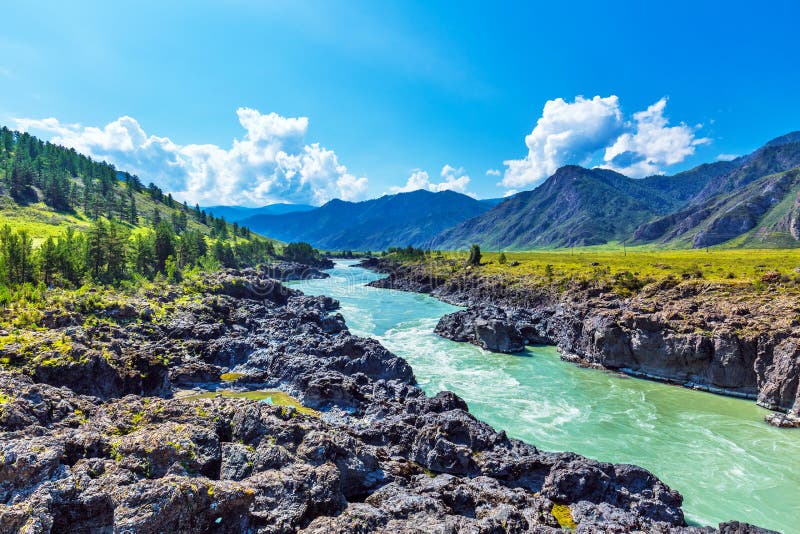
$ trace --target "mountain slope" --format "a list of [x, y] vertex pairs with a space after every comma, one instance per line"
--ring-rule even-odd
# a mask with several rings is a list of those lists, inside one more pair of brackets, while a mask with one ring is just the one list
[[240, 221], [255, 231], [286, 241], [306, 241], [317, 247], [332, 250], [381, 250], [391, 246], [409, 246], [426, 247], [434, 236], [445, 229], [484, 212], [492, 207], [463, 194], [450, 191], [434, 193], [422, 190], [387, 196], [361, 202], [352, 202], [333, 200], [315, 210], [277, 215], [257, 215]]
[[670, 199], [671, 203], [677, 208], [696, 201], [705, 189], [740, 167], [745, 158], [738, 158], [732, 161], [721, 161], [703, 164], [672, 176], [664, 175], [651, 176], [640, 180], [644, 185], [655, 190]]
[[[670, 243], [681, 246], [704, 247], [722, 243], [739, 237], [759, 225], [760, 218], [785, 200], [787, 205], [794, 201], [777, 195], [791, 196], [791, 187], [785, 186], [787, 178], [781, 174], [800, 166], [800, 132], [795, 132], [773, 140], [751, 154], [733, 161], [734, 167], [722, 175], [709, 179], [700, 191], [689, 199], [686, 206], [674, 212], [645, 223], [636, 229], [632, 238], [637, 242]], [[739, 240], [742, 245], [751, 241]], [[761, 245], [767, 245], [767, 241], [761, 240]], [[780, 238], [781, 243], [786, 243], [786, 239]]]
[[507, 199], [504, 197], [500, 197], [496, 198], [480, 199], [479, 202], [489, 207], [494, 207], [494, 206]]
[[710, 180], [702, 190], [689, 202], [695, 205], [716, 195], [731, 192], [767, 175], [782, 172], [800, 166], [800, 132], [793, 132], [772, 140], [759, 149], [747, 156], [734, 160], [736, 167], [729, 172], [715, 179]]
[[635, 241], [655, 241], [659, 243], [698, 248], [729, 242], [733, 245], [744, 246], [797, 246], [797, 240], [800, 235], [799, 207], [798, 194], [800, 190], [800, 170], [796, 169], [762, 177], [732, 192], [716, 195], [703, 202], [639, 227], [634, 234]]
[[257, 215], [276, 215], [294, 212], [314, 210], [314, 206], [303, 204], [276, 203], [254, 208], [250, 208], [242, 206], [224, 206], [220, 205], [201, 208], [215, 216], [224, 218], [230, 222], [238, 222], [250, 217]]
[[615, 172], [603, 169], [586, 169], [576, 166], [564, 166], [535, 190], [520, 193], [502, 202], [486, 213], [445, 231], [434, 239], [433, 247], [445, 249], [464, 248], [473, 242], [489, 248], [506, 248], [517, 249], [558, 246], [593, 245], [626, 238], [641, 223], [660, 213], [666, 213], [675, 206], [675, 200], [668, 194], [664, 194], [643, 180], [633, 180]]
[[[433, 240], [433, 247], [447, 249], [464, 248], [475, 242], [489, 248], [521, 249], [603, 244], [610, 241], [634, 238], [639, 243], [656, 242], [673, 246], [709, 246], [739, 238], [759, 226], [759, 221], [780, 204], [785, 208], [764, 231], [782, 243], [797, 246], [786, 229], [792, 218], [786, 211], [793, 202], [790, 178], [772, 176], [800, 166], [800, 132], [794, 132], [773, 140], [751, 154], [731, 161], [704, 164], [673, 176], [654, 176], [638, 180], [604, 169], [585, 169], [574, 166], [563, 167], [533, 191], [523, 192], [499, 204], [484, 214], [443, 232]], [[771, 240], [743, 238], [736, 243], [766, 246]]]

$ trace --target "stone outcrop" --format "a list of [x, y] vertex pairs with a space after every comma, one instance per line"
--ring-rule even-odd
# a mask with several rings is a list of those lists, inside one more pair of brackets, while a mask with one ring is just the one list
[[453, 340], [470, 342], [492, 351], [514, 352], [520, 338], [523, 344], [552, 344], [559, 348], [564, 359], [724, 394], [755, 399], [762, 407], [787, 413], [767, 420], [786, 427], [800, 421], [800, 323], [797, 319], [797, 302], [791, 295], [771, 294], [751, 295], [746, 299], [720, 291], [706, 283], [663, 284], [658, 287], [648, 287], [635, 296], [624, 298], [610, 292], [578, 288], [561, 292], [521, 286], [507, 287], [470, 272], [447, 280], [432, 275], [424, 267], [393, 264], [374, 258], [364, 266], [390, 274], [370, 285], [410, 291], [423, 291], [443, 300], [467, 308], [442, 318], [436, 328], [438, 334]]
[[[0, 372], [0, 523], [3, 532], [350, 532], [429, 530], [455, 532], [556, 532], [575, 523], [583, 531], [715, 532], [710, 528], [686, 527], [681, 510], [681, 496], [641, 467], [597, 462], [571, 453], [548, 453], [506, 436], [472, 417], [462, 399], [447, 391], [430, 398], [417, 387], [409, 364], [374, 341], [350, 335], [331, 298], [305, 296], [276, 282], [267, 285], [259, 271], [228, 271], [206, 276], [203, 291], [162, 295], [167, 313], [145, 313], [137, 322], [107, 321], [102, 336], [89, 335], [71, 350], [105, 350], [118, 345], [120, 361], [108, 366], [125, 368], [135, 346], [158, 364], [157, 384], [137, 392], [92, 383], [102, 379], [117, 385], [115, 375], [42, 375], [25, 369]], [[239, 398], [169, 398], [171, 385], [280, 389], [297, 397], [311, 411]], [[721, 524], [722, 532], [758, 532], [747, 524], [733, 531]], [[61, 369], [72, 362], [67, 358], [50, 366]]]
[[443, 316], [435, 328], [435, 333], [452, 340], [473, 343], [487, 350], [495, 352], [512, 353], [524, 351], [526, 342], [530, 341], [523, 336], [519, 328], [503, 309], [496, 306], [487, 306], [483, 308], [474, 307]]
[[328, 269], [333, 267], [333, 263], [331, 259], [324, 258], [319, 260], [319, 265], [314, 267], [300, 263], [283, 261], [267, 265], [262, 268], [262, 272], [264, 272], [272, 279], [281, 281], [285, 281], [309, 279], [317, 279], [328, 278], [330, 275], [319, 269]]

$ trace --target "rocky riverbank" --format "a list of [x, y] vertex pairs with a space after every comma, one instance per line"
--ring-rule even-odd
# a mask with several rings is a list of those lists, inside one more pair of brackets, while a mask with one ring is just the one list
[[[53, 298], [59, 305], [41, 310], [42, 323], [29, 331], [20, 327], [0, 339], [0, 532], [370, 532], [374, 531], [495, 532], [555, 532], [576, 526], [581, 532], [715, 532], [709, 528], [685, 527], [680, 495], [639, 466], [603, 464], [571, 453], [548, 453], [508, 437], [472, 417], [461, 398], [446, 392], [428, 398], [416, 385], [411, 367], [375, 341], [351, 335], [331, 298], [305, 296], [268, 277], [272, 271], [250, 269], [202, 275], [178, 285], [155, 285], [135, 293], [91, 292]], [[226, 390], [282, 389], [310, 409], [299, 410], [276, 396], [273, 404], [225, 396], [189, 399], [173, 398], [174, 391], [187, 389]], [[746, 524], [720, 524], [720, 532], [763, 532]]]
[[797, 299], [789, 295], [750, 292], [745, 294], [706, 283], [670, 281], [645, 287], [635, 295], [625, 297], [601, 288], [571, 287], [564, 288], [528, 287], [482, 276], [479, 269], [462, 270], [450, 276], [435, 274], [424, 264], [402, 264], [380, 259], [363, 262], [366, 267], [389, 274], [386, 278], [373, 282], [371, 286], [427, 293], [465, 309], [443, 317], [436, 328], [437, 333], [450, 339], [474, 343], [490, 351], [515, 352], [522, 350], [525, 344], [552, 344], [559, 348], [563, 358], [576, 363], [621, 371], [628, 374], [755, 400], [759, 405], [778, 412], [768, 417], [766, 421], [779, 426], [800, 426], [800, 323]]

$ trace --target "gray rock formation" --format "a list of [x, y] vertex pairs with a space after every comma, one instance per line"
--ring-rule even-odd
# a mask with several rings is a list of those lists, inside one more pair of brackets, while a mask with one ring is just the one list
[[501, 308], [494, 306], [489, 306], [481, 308], [475, 307], [443, 316], [435, 328], [435, 333], [452, 340], [473, 343], [487, 350], [495, 352], [512, 353], [523, 351], [527, 340], [522, 334], [516, 324]]
[[[352, 336], [335, 311], [339, 303], [326, 297], [307, 297], [276, 282], [269, 285], [258, 271], [229, 271], [205, 277], [203, 293], [187, 299], [180, 292], [159, 296], [172, 312], [138, 323], [108, 321], [99, 332], [90, 332], [72, 349], [85, 352], [119, 350], [108, 366], [117, 371], [99, 377], [110, 384], [96, 384], [98, 376], [52, 373], [0, 372], [0, 523], [3, 532], [352, 532], [428, 530], [438, 532], [555, 532], [576, 522], [581, 531], [714, 532], [709, 528], [686, 527], [680, 507], [682, 497], [641, 467], [597, 462], [571, 453], [548, 453], [509, 437], [470, 416], [464, 401], [448, 391], [429, 398], [415, 384], [411, 367], [375, 341]], [[315, 411], [221, 396], [205, 399], [166, 398], [170, 380], [216, 388], [222, 372], [235, 373], [233, 388], [281, 388]], [[153, 366], [139, 369], [141, 391], [113, 390], [120, 372], [139, 357]], [[4, 356], [13, 357], [14, 347], [4, 347]], [[514, 342], [498, 336], [498, 347]], [[746, 525], [736, 532], [757, 532]]]
[[578, 289], [561, 293], [520, 288], [508, 289], [476, 276], [446, 280], [438, 279], [423, 268], [400, 266], [373, 260], [367, 267], [390, 273], [388, 277], [369, 285], [412, 291], [426, 290], [439, 299], [468, 308], [441, 318], [435, 333], [454, 340], [474, 343], [492, 351], [509, 352], [517, 343], [557, 345], [565, 359], [581, 364], [618, 370], [631, 374], [725, 394], [755, 399], [762, 407], [787, 413], [786, 417], [769, 418], [768, 422], [787, 426], [800, 419], [800, 329], [793, 319], [796, 302], [791, 296], [767, 295], [746, 305], [718, 296], [707, 296], [705, 286], [685, 285], [655, 288], [636, 297], [623, 298], [614, 294]]

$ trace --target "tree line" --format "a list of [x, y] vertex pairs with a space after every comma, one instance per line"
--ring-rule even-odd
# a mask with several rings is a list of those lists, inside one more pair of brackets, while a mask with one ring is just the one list
[[223, 218], [201, 210], [197, 204], [191, 209], [186, 202], [181, 203], [152, 183], [145, 187], [137, 175], [118, 171], [111, 164], [96, 161], [72, 149], [41, 140], [27, 133], [10, 130], [6, 127], [0, 127], [0, 184], [17, 203], [23, 204], [41, 201], [57, 211], [72, 212], [79, 210], [92, 219], [115, 219], [135, 226], [144, 223], [157, 226], [163, 215], [158, 207], [145, 214], [137, 204], [136, 193], [147, 195], [156, 203], [170, 209], [170, 221], [177, 234], [187, 229], [189, 217], [211, 228], [212, 237], [226, 238], [232, 235], [250, 239], [251, 230], [236, 223], [230, 224]]
[[189, 230], [177, 235], [172, 225], [164, 220], [151, 229], [138, 229], [132, 233], [128, 227], [114, 220], [98, 219], [83, 233], [68, 226], [59, 237], [47, 237], [39, 247], [34, 247], [32, 237], [24, 230], [14, 230], [8, 224], [0, 228], [0, 283], [11, 286], [27, 283], [42, 283], [49, 287], [77, 287], [87, 282], [94, 282], [114, 284], [139, 277], [151, 279], [160, 274], [172, 280], [179, 279], [182, 271], [188, 268], [244, 267], [254, 265], [275, 256], [274, 244], [265, 240], [254, 240], [243, 242], [229, 242], [218, 239], [211, 243], [203, 233], [197, 230]]
[[[0, 130], [0, 178], [8, 190], [8, 194], [19, 203], [24, 203], [41, 201], [60, 212], [81, 209], [88, 215], [96, 218], [102, 216], [123, 218], [130, 212], [129, 197], [118, 193], [116, 185], [119, 179], [116, 169], [108, 163], [95, 161], [70, 149], [41, 140], [25, 132], [16, 132], [2, 126]], [[128, 175], [128, 180], [138, 182], [138, 178]]]
[[[80, 210], [93, 221], [88, 229], [80, 232], [68, 227], [58, 237], [48, 237], [36, 248], [31, 236], [23, 229], [16, 230], [7, 225], [0, 229], [0, 284], [9, 285], [41, 282], [48, 286], [76, 287], [87, 281], [114, 283], [139, 276], [151, 278], [161, 274], [175, 278], [186, 268], [213, 266], [236, 267], [253, 265], [276, 255], [273, 244], [263, 239], [253, 239], [250, 229], [201, 210], [197, 204], [191, 209], [186, 202], [181, 203], [152, 183], [145, 187], [137, 175], [116, 171], [113, 165], [95, 161], [71, 149], [40, 140], [34, 136], [0, 127], [0, 193], [9, 195], [18, 205], [41, 202], [58, 211], [73, 212]], [[145, 210], [136, 201], [148, 196], [156, 206]]]

